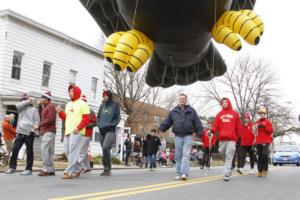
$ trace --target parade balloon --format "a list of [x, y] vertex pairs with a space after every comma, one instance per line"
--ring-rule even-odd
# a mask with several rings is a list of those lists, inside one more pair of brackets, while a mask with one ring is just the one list
[[150, 59], [148, 65], [146, 79], [147, 84], [151, 86], [169, 87], [175, 85], [188, 85], [198, 81], [207, 81], [217, 76], [223, 75], [226, 71], [226, 66], [222, 57], [212, 42], [212, 37], [216, 42], [224, 44], [236, 51], [242, 48], [241, 38], [251, 45], [257, 45], [264, 30], [264, 26], [259, 16], [252, 11], [255, 4], [255, 0], [188, 0], [184, 1], [180, 0], [80, 0], [83, 5], [95, 20], [107, 37], [106, 41], [103, 48], [105, 58], [114, 65], [116, 70], [122, 70], [126, 69], [131, 72], [137, 71]]

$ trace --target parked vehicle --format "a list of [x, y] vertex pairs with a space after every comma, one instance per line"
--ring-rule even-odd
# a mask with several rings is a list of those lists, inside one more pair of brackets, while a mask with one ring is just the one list
[[295, 164], [298, 166], [300, 166], [300, 156], [299, 149], [297, 145], [282, 145], [277, 148], [274, 154], [272, 159], [274, 167], [275, 165], [276, 167], [278, 163], [281, 167], [284, 164]]

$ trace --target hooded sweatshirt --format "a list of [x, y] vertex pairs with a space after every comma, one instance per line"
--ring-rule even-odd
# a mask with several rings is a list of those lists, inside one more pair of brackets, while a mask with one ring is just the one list
[[97, 125], [99, 129], [101, 134], [104, 134], [108, 132], [114, 132], [116, 131], [116, 127], [120, 121], [121, 117], [120, 116], [120, 110], [119, 105], [112, 100], [112, 92], [108, 90], [106, 91], [104, 91], [104, 93], [108, 93], [108, 100], [107, 102], [103, 102], [100, 106], [97, 117]]
[[254, 125], [256, 125], [258, 126], [257, 137], [256, 135], [256, 140], [255, 144], [268, 144], [272, 143], [273, 138], [272, 135], [273, 131], [272, 122], [265, 118], [262, 118], [258, 120]]
[[[205, 128], [202, 136], [201, 139], [203, 143], [203, 147], [205, 148], [209, 148], [209, 140], [208, 133], [210, 129], [206, 128], [206, 130]], [[216, 134], [214, 134], [211, 141], [211, 146], [214, 146], [216, 142]]]
[[70, 102], [67, 103], [65, 110], [65, 112], [60, 112], [59, 115], [61, 119], [65, 120], [65, 134], [66, 136], [71, 134], [75, 128], [78, 128], [80, 134], [85, 135], [85, 128], [88, 123], [89, 123], [90, 119], [90, 112], [89, 107], [87, 103], [80, 99], [81, 95], [81, 91], [80, 88], [74, 85], [70, 85], [68, 89], [69, 92], [72, 88], [73, 90], [73, 97]]
[[244, 117], [248, 118], [249, 122], [246, 124], [244, 124], [244, 126], [242, 130], [241, 137], [241, 146], [253, 146], [254, 140], [254, 135], [252, 131], [253, 124], [250, 121], [250, 117], [251, 116], [247, 115]]
[[229, 99], [227, 98], [223, 98], [222, 101], [226, 100], [228, 105], [226, 109], [222, 107], [222, 111], [219, 112], [216, 117], [214, 121], [213, 127], [212, 129], [214, 133], [218, 132], [219, 134], [219, 140], [222, 141], [237, 141], [239, 136], [241, 132], [241, 127], [242, 129], [240, 118], [238, 114], [234, 111], [233, 111], [231, 103]]
[[33, 130], [34, 127], [38, 127], [40, 120], [39, 114], [37, 109], [34, 107], [30, 101], [31, 100], [24, 100], [16, 104], [16, 107], [18, 111], [18, 121], [17, 128], [16, 132], [19, 134], [20, 133], [24, 135], [30, 135], [30, 134]]

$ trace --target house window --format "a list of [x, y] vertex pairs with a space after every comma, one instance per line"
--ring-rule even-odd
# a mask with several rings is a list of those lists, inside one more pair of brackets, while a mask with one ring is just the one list
[[22, 58], [24, 54], [19, 52], [14, 51], [13, 59], [12, 64], [12, 69], [11, 78], [15, 79], [20, 80], [21, 69], [22, 59]]
[[91, 89], [93, 93], [94, 99], [96, 98], [97, 89], [98, 79], [94, 77], [92, 77], [92, 80]]
[[48, 87], [49, 86], [50, 74], [51, 70], [51, 66], [52, 64], [48, 62], [44, 62], [43, 69], [42, 82], [42, 86]]
[[69, 83], [71, 84], [75, 84], [76, 80], [76, 78], [77, 72], [73, 70], [70, 70], [70, 76]]
[[159, 120], [160, 120], [159, 116], [154, 116], [153, 119], [153, 125], [154, 127], [158, 127], [160, 122]]

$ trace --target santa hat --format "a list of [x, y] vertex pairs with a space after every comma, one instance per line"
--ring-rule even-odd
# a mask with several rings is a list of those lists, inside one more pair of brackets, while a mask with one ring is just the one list
[[83, 101], [87, 102], [87, 97], [83, 94], [81, 98]]
[[49, 91], [45, 92], [41, 97], [42, 98], [46, 98], [50, 101], [52, 98], [51, 92]]
[[28, 94], [27, 93], [23, 93], [21, 97], [21, 101], [28, 100], [29, 98]]

